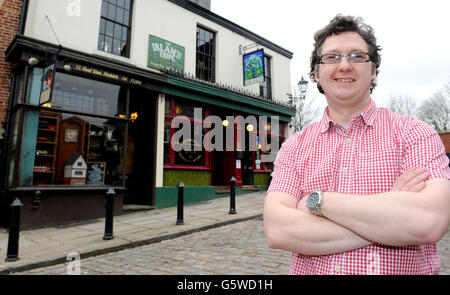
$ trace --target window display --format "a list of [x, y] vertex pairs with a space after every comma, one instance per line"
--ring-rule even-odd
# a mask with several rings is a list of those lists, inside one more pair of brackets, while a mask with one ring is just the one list
[[20, 172], [20, 185], [26, 186], [71, 185], [105, 185], [122, 186], [125, 127], [127, 121], [123, 119], [126, 113], [126, 96], [121, 86], [61, 73], [56, 73], [54, 84], [54, 91], [50, 101], [41, 110], [31, 110], [26, 112], [27, 131], [24, 136], [23, 149], [32, 160], [29, 165], [22, 165]]
[[[35, 141], [36, 147], [33, 175], [33, 185], [61, 185], [65, 184], [74, 185], [121, 185], [121, 165], [123, 160], [124, 144], [123, 140], [125, 128], [123, 124], [106, 119], [74, 115], [67, 113], [59, 113], [50, 111], [40, 111], [38, 134]], [[82, 165], [88, 171], [82, 175], [74, 172], [80, 166], [73, 166], [77, 161], [86, 163]], [[99, 173], [95, 173], [99, 166], [102, 170], [101, 179], [97, 179]]]

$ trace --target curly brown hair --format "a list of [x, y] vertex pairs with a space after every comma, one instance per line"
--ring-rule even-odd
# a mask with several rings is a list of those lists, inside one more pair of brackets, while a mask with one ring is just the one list
[[[327, 26], [315, 33], [314, 38], [315, 42], [314, 45], [314, 49], [311, 56], [310, 71], [310, 77], [312, 81], [317, 82], [314, 73], [318, 69], [320, 58], [320, 54], [324, 41], [330, 36], [339, 34], [343, 32], [356, 32], [365, 40], [368, 45], [370, 59], [374, 70], [376, 70], [376, 74], [378, 75], [381, 62], [381, 55], [380, 57], [381, 48], [377, 43], [374, 33], [374, 29], [370, 26], [364, 23], [362, 17], [344, 16], [337, 14], [330, 22]], [[371, 94], [376, 85], [376, 81], [372, 81], [370, 89]], [[325, 94], [320, 84], [316, 84], [320, 93]]]

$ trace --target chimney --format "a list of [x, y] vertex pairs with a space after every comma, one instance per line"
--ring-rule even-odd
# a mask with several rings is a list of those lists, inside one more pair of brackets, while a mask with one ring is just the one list
[[211, 0], [188, 0], [208, 10], [211, 10]]

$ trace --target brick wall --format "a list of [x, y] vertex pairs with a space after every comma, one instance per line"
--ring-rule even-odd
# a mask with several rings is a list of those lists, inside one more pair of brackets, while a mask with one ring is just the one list
[[4, 0], [0, 2], [0, 140], [2, 136], [2, 129], [5, 121], [10, 91], [10, 84], [11, 70], [14, 66], [10, 63], [5, 61], [5, 51], [12, 40], [17, 33], [19, 25], [22, 4], [22, 0]]
[[450, 153], [450, 132], [448, 133], [441, 133], [440, 136], [444, 145], [446, 152], [446, 153]]

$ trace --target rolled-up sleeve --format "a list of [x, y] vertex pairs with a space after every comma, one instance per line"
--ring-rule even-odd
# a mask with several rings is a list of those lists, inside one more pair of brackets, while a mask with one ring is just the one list
[[429, 125], [419, 120], [413, 120], [410, 126], [405, 131], [405, 135], [406, 151], [402, 163], [402, 171], [406, 171], [413, 167], [427, 167], [431, 175], [429, 179], [438, 178], [450, 179], [450, 173], [449, 160], [446, 155], [444, 146], [438, 133]]
[[300, 200], [301, 196], [300, 180], [298, 168], [299, 139], [301, 138], [300, 133], [292, 135], [287, 141], [286, 139], [277, 155], [274, 165], [274, 170], [272, 174], [272, 179], [267, 193], [276, 191], [286, 193]]

